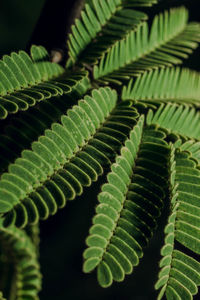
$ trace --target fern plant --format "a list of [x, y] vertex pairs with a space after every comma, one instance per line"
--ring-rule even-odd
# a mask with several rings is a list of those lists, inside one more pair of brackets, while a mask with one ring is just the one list
[[0, 155], [1, 159], [0, 198], [0, 288], [2, 292], [0, 299], [19, 300], [39, 299], [38, 294], [41, 288], [41, 277], [39, 265], [39, 223], [66, 206], [68, 200], [74, 200], [102, 176], [103, 184], [97, 198], [94, 216], [86, 241], [86, 248], [83, 254], [83, 272], [88, 273], [96, 269], [98, 283], [104, 288], [111, 286], [113, 281], [122, 282], [125, 276], [134, 272], [151, 240], [163, 214], [168, 214], [168, 219], [164, 232], [165, 237], [161, 251], [160, 270], [155, 287], [158, 292], [158, 299], [191, 299], [197, 294], [200, 283], [200, 135], [200, 76], [197, 72], [180, 66], [183, 60], [191, 54], [200, 41], [200, 24], [188, 21], [188, 12], [185, 7], [172, 8], [161, 12], [149, 23], [146, 8], [156, 4], [157, 0], [85, 0], [79, 19], [75, 19], [68, 37], [68, 57], [64, 67], [51, 61], [45, 47], [33, 45], [29, 54], [23, 51], [3, 56], [0, 62]]

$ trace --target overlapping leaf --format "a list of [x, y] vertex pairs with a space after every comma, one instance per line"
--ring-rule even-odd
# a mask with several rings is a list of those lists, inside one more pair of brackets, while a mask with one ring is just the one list
[[112, 0], [92, 0], [86, 2], [84, 10], [81, 13], [81, 19], [76, 19], [75, 22], [71, 29], [72, 32], [69, 36], [68, 45], [70, 58], [67, 64], [69, 66], [78, 61], [78, 63], [93, 63], [102, 56], [102, 53], [107, 52], [109, 47], [126, 35], [126, 33], [140, 25], [143, 20], [147, 19], [147, 15], [141, 12], [129, 8], [129, 7], [140, 6], [147, 6], [157, 1], [134, 1]]
[[[115, 0], [113, 1], [110, 1], [112, 6], [113, 5], [112, 3], [114, 2], [115, 4], [120, 5], [124, 7], [145, 7], [152, 6], [152, 5], [157, 3], [159, 1], [155, 0]], [[93, 0], [87, 0], [84, 2], [91, 5], [93, 2]]]
[[137, 111], [131, 107], [129, 102], [125, 103], [120, 108], [115, 108], [117, 99], [117, 95], [115, 91], [108, 88], [101, 88], [98, 90], [93, 90], [92, 97], [87, 96], [71, 109], [61, 119], [62, 124], [54, 123], [51, 130], [46, 130], [45, 135], [40, 137], [38, 141], [32, 144], [32, 150], [26, 150], [22, 152], [22, 156], [16, 160], [14, 164], [9, 165], [9, 172], [2, 175], [0, 182], [0, 213], [10, 213], [6, 215], [5, 224], [13, 222], [20, 227], [26, 226], [27, 222], [35, 224], [39, 218], [45, 219], [50, 214], [55, 214], [58, 208], [64, 207], [66, 200], [71, 200], [82, 193], [84, 186], [90, 186], [92, 181], [97, 180], [98, 176], [102, 174], [103, 170], [115, 157], [131, 128], [135, 123], [138, 116]]
[[200, 138], [200, 126], [199, 119], [200, 121], [200, 116], [199, 112], [189, 106], [186, 106], [174, 104], [170, 103], [166, 105], [162, 104], [159, 108], [154, 114], [152, 110], [149, 110], [147, 117], [147, 124], [157, 124], [162, 127], [168, 129], [173, 132], [179, 134], [180, 134], [189, 138], [193, 138], [198, 139]]
[[[161, 251], [163, 258], [160, 263], [161, 270], [159, 274], [159, 279], [156, 285], [156, 289], [161, 289], [158, 299], [162, 299], [165, 295], [167, 299], [193, 299], [192, 295], [197, 294], [200, 283], [200, 263], [192, 257], [192, 255], [186, 250], [188, 249], [192, 252], [200, 254], [200, 232], [199, 228], [200, 222], [200, 199], [199, 194], [200, 172], [196, 167], [196, 163], [189, 153], [184, 151], [176, 150], [172, 147], [171, 158], [171, 168], [170, 173], [171, 189], [170, 193], [171, 199], [171, 213], [165, 231], [166, 234], [165, 243]], [[178, 242], [184, 246], [180, 251], [178, 247]]]
[[188, 14], [185, 8], [181, 7], [181, 8], [172, 9], [155, 17], [149, 34], [147, 23], [143, 23], [136, 31], [132, 31], [122, 40], [113, 45], [106, 54], [104, 54], [98, 65], [94, 66], [94, 78], [100, 80], [121, 84], [122, 80], [128, 79], [134, 75], [137, 75], [146, 70], [151, 70], [152, 68], [172, 66], [172, 65], [181, 63], [183, 58], [187, 58], [190, 51], [198, 46], [197, 42], [200, 41], [200, 24], [192, 23], [187, 24]]
[[39, 223], [38, 223], [34, 225], [27, 225], [24, 230], [29, 237], [35, 247], [36, 251], [36, 253], [39, 257], [39, 252], [40, 236], [40, 230]]
[[199, 167], [200, 163], [200, 142], [196, 142], [195, 140], [189, 140], [187, 141], [181, 145], [180, 146], [180, 150], [189, 152], [192, 156], [193, 158], [197, 160], [198, 164]]
[[131, 79], [128, 85], [123, 87], [122, 95], [122, 99], [126, 100], [128, 99], [144, 101], [149, 101], [149, 100], [161, 102], [170, 102], [195, 104], [195, 105], [199, 106], [200, 102], [200, 76], [197, 72], [186, 69], [177, 67], [175, 68], [171, 68], [159, 69], [147, 71], [143, 74], [133, 79]]
[[[47, 51], [42, 47], [32, 46], [30, 58], [24, 51], [4, 56], [0, 63], [0, 119], [5, 119], [8, 114], [18, 113], [13, 117], [1, 121], [0, 138], [0, 168], [6, 170], [0, 181], [0, 240], [2, 244], [1, 251], [13, 253], [10, 262], [14, 265], [16, 273], [17, 300], [37, 299], [41, 283], [37, 259], [39, 238], [38, 221], [56, 213], [57, 209], [65, 206], [67, 200], [72, 200], [83, 192], [84, 186], [89, 186], [111, 165], [111, 170], [98, 198], [99, 202], [87, 242], [88, 247], [84, 253], [84, 271], [89, 272], [96, 268], [99, 284], [104, 287], [110, 286], [113, 281], [122, 281], [126, 274], [130, 274], [143, 255], [143, 249], [148, 243], [157, 224], [157, 219], [163, 209], [163, 200], [171, 199], [170, 216], [165, 231], [166, 235], [165, 244], [161, 251], [163, 258], [160, 263], [161, 270], [155, 289], [161, 289], [158, 299], [191, 299], [200, 284], [200, 263], [192, 257], [193, 253], [200, 255], [200, 199], [199, 195], [200, 177], [200, 141], [199, 113], [195, 107], [199, 106], [200, 90], [199, 74], [188, 69], [170, 68], [175, 64], [179, 64], [196, 48], [200, 38], [200, 25], [195, 23], [187, 23], [188, 16], [185, 8], [175, 8], [156, 16], [149, 32], [147, 23], [142, 22], [148, 17], [132, 8], [154, 5], [157, 0], [86, 0], [80, 19], [75, 21], [68, 41], [69, 55], [67, 67], [73, 66], [73, 73], [49, 61]], [[96, 90], [72, 107], [90, 87], [88, 72], [84, 68], [93, 73], [93, 85], [108, 83], [121, 84], [132, 77], [127, 86], [123, 88], [122, 99], [132, 101], [123, 101], [117, 106], [117, 92], [106, 87]], [[169, 171], [169, 142], [173, 142]], [[139, 118], [139, 114], [146, 114], [145, 125], [143, 116]], [[15, 227], [25, 227], [23, 232]], [[168, 188], [170, 170], [170, 194]], [[83, 66], [80, 71], [77, 66]]]
[[32, 46], [31, 51], [31, 58], [23, 51], [19, 51], [19, 53], [12, 52], [10, 56], [5, 55], [0, 62], [0, 118], [5, 119], [9, 113], [15, 113], [21, 110], [25, 111], [39, 102], [43, 100], [67, 94], [72, 91], [75, 86], [80, 79], [79, 74], [75, 76], [69, 74], [59, 65], [55, 63], [51, 63], [48, 59], [48, 53], [42, 46]]
[[[13, 299], [20, 300], [38, 300], [38, 293], [41, 288], [41, 276], [35, 248], [28, 236], [21, 230], [11, 225], [9, 228], [4, 228], [1, 219], [0, 232], [0, 241], [1, 247], [5, 256], [8, 256], [7, 259], [12, 266], [13, 270], [13, 274], [15, 274], [15, 282], [14, 280], [15, 287], [13, 290], [15, 298]], [[8, 285], [8, 282], [5, 283]], [[6, 274], [2, 274], [3, 276]]]
[[112, 165], [111, 170], [107, 177], [108, 182], [102, 186], [102, 191], [98, 197], [100, 203], [96, 208], [96, 214], [93, 220], [93, 225], [90, 229], [90, 234], [86, 241], [88, 247], [84, 253], [85, 262], [83, 268], [85, 272], [89, 272], [97, 267], [97, 275], [99, 283], [103, 287], [107, 287], [111, 285], [113, 280], [118, 281], [123, 281], [125, 274], [130, 274], [133, 270], [133, 266], [138, 265], [140, 259], [143, 255], [143, 249], [147, 244], [157, 223], [156, 220], [162, 209], [167, 183], [167, 165], [169, 150], [167, 144], [163, 139], [165, 135], [162, 131], [148, 128], [143, 131], [143, 117], [141, 117], [136, 125], [130, 133], [130, 138], [125, 142], [125, 146], [121, 150], [121, 155], [116, 158], [116, 162]]
[[42, 101], [38, 104], [31, 108], [27, 111], [21, 112], [14, 116], [10, 122], [0, 130], [0, 171], [6, 171], [9, 163], [13, 162], [21, 153], [25, 149], [30, 149], [32, 142], [37, 140], [40, 135], [44, 134], [45, 130], [50, 128], [53, 122], [59, 122], [61, 117], [66, 111], [69, 108], [83, 95], [85, 94], [88, 89], [90, 85], [87, 72], [81, 71], [83, 72], [75, 72], [69, 75], [67, 82], [71, 89], [71, 93], [69, 94], [58, 97], [53, 97], [44, 101]]

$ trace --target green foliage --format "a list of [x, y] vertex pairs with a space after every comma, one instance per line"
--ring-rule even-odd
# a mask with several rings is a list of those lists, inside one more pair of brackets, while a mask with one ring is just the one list
[[[111, 46], [118, 40], [122, 38], [132, 29], [140, 25], [142, 20], [147, 19], [146, 14], [130, 9], [126, 8], [126, 1], [114, 0], [109, 1], [105, 0], [94, 0], [85, 3], [85, 9], [81, 13], [81, 20], [77, 19], [71, 29], [72, 33], [69, 37], [68, 45], [70, 58], [67, 64], [69, 66], [71, 62], [76, 63], [76, 61], [87, 63], [91, 63], [101, 57], [102, 53], [107, 52], [107, 48]], [[152, 1], [147, 1], [144, 6], [148, 5]]]
[[71, 92], [66, 94], [64, 93], [62, 97], [53, 95], [47, 99], [38, 103], [33, 107], [26, 111], [20, 114], [16, 114], [9, 123], [4, 126], [3, 130], [0, 130], [0, 170], [2, 171], [7, 169], [8, 165], [12, 162], [20, 155], [22, 150], [30, 148], [33, 141], [38, 139], [39, 136], [43, 134], [45, 129], [49, 129], [53, 122], [58, 122], [63, 114], [70, 106], [86, 92], [90, 85], [88, 77], [88, 73], [84, 71], [79, 71], [72, 74], [68, 75], [68, 78], [59, 82], [63, 85], [63, 89], [71, 90]]
[[[200, 275], [199, 277], [200, 264], [197, 260], [188, 255], [186, 249], [189, 249], [195, 253], [200, 254], [200, 234], [199, 227], [200, 223], [199, 210], [199, 198], [198, 193], [200, 178], [200, 172], [197, 168], [197, 164], [193, 159], [191, 155], [187, 152], [172, 148], [170, 161], [171, 165], [170, 170], [171, 175], [170, 179], [171, 189], [171, 211], [165, 231], [165, 244], [161, 250], [163, 258], [160, 263], [161, 270], [159, 274], [159, 279], [155, 286], [157, 289], [162, 288], [158, 297], [160, 300], [165, 292], [168, 299], [192, 299], [192, 295], [197, 294], [200, 283]], [[178, 243], [182, 244], [185, 248], [181, 251], [177, 250]]]
[[199, 24], [191, 23], [187, 24], [188, 16], [187, 10], [183, 7], [176, 9], [172, 9], [155, 17], [149, 33], [148, 30], [148, 26], [146, 22], [139, 27], [137, 31], [132, 31], [127, 34], [125, 38], [116, 42], [103, 56], [99, 62], [98, 66], [94, 66], [94, 78], [101, 80], [120, 84], [122, 79], [128, 79], [132, 76], [142, 72], [143, 71], [152, 69], [156, 67], [172, 66], [174, 64], [180, 64], [183, 58], [188, 57], [188, 48], [192, 50], [197, 47], [197, 43], [200, 39]]
[[[143, 255], [143, 249], [147, 244], [157, 223], [157, 219], [162, 209], [167, 185], [167, 163], [169, 152], [169, 148], [167, 144], [163, 139], [165, 135], [161, 130], [153, 130], [147, 127], [143, 132], [143, 122], [144, 120], [143, 115], [130, 133], [130, 138], [126, 140], [125, 145], [121, 150], [121, 155], [116, 158], [116, 162], [111, 165], [111, 171], [107, 176], [107, 183], [102, 186], [102, 191], [98, 197], [100, 203], [96, 208], [96, 214], [93, 220], [93, 225], [90, 229], [90, 236], [85, 240], [89, 248], [83, 253], [86, 260], [84, 264], [84, 271], [89, 272], [98, 266], [97, 273], [99, 284], [106, 287], [112, 284], [112, 280], [123, 281], [125, 274], [130, 274], [133, 270], [133, 266], [138, 265], [140, 259]], [[147, 161], [151, 164], [153, 172], [144, 166]], [[158, 176], [155, 172], [156, 168], [161, 170], [162, 175]], [[150, 153], [152, 154], [149, 160], [148, 157]]]
[[[86, 95], [84, 100], [80, 100], [72, 109], [68, 110], [68, 115], [61, 116], [61, 124], [57, 123], [53, 124], [51, 130], [46, 130], [44, 136], [40, 136], [39, 141], [32, 143], [32, 150], [23, 150], [21, 158], [16, 159], [15, 164], [10, 164], [8, 170], [9, 172], [2, 175], [0, 183], [1, 205], [1, 213], [11, 212], [6, 217], [5, 222], [15, 222], [18, 227], [23, 227], [28, 223], [33, 224], [37, 223], [39, 218], [45, 219], [51, 214], [55, 214], [58, 208], [64, 207], [67, 200], [72, 200], [83, 192], [83, 186], [90, 186], [92, 182], [97, 180], [98, 176], [102, 174], [104, 166], [110, 163], [115, 155], [116, 148], [120, 146], [124, 138], [124, 130], [119, 128], [117, 133], [120, 137], [111, 134], [114, 127], [112, 121], [117, 122], [119, 127], [121, 122], [127, 123], [131, 126], [135, 123], [135, 119], [138, 115], [134, 108], [125, 107], [125, 111], [116, 109], [111, 113], [116, 104], [117, 97], [116, 92], [108, 88], [104, 88], [97, 90], [93, 90], [92, 97]], [[104, 120], [110, 115], [108, 124]], [[107, 125], [109, 125], [110, 130], [106, 130]], [[128, 125], [125, 130], [129, 129]], [[126, 116], [127, 111], [129, 115]]]
[[[41, 288], [41, 277], [37, 255], [35, 246], [25, 232], [19, 229], [14, 226], [9, 226], [9, 228], [4, 228], [1, 219], [0, 229], [1, 253], [3, 257], [3, 264], [10, 264], [12, 268], [12, 276], [11, 280], [13, 281], [13, 291], [9, 291], [12, 293], [8, 297], [13, 297], [12, 292], [15, 291], [15, 295], [16, 299], [21, 299], [25, 300], [34, 299], [38, 299], [37, 295]], [[4, 282], [5, 283], [9, 279], [3, 276], [6, 276], [6, 272], [1, 274], [1, 283]]]
[[200, 93], [200, 88], [199, 75], [197, 72], [182, 68], [178, 67], [174, 68], [166, 68], [147, 71], [143, 74], [130, 80], [128, 85], [123, 87], [122, 96], [124, 100], [128, 99], [144, 101], [163, 102], [169, 102], [184, 103], [193, 104], [197, 106], [199, 105]]
[[157, 3], [153, 0], [86, 0], [79, 19], [75, 20], [68, 38], [68, 57], [64, 67], [50, 61], [46, 50], [41, 46], [32, 46], [30, 56], [23, 51], [4, 56], [0, 62], [0, 168], [1, 172], [0, 185], [0, 265], [1, 269], [0, 276], [0, 299], [37, 300], [41, 284], [38, 260], [39, 250], [39, 221], [46, 219], [65, 206], [68, 200], [73, 200], [83, 193], [85, 187], [89, 187], [102, 176], [103, 185], [97, 197], [98, 201], [86, 241], [87, 247], [83, 254], [84, 261], [83, 270], [86, 274], [97, 268], [97, 280], [102, 287], [110, 287], [114, 280], [120, 282], [137, 267], [164, 213], [169, 215], [165, 230], [165, 238], [161, 253], [160, 270], [155, 288], [159, 290], [158, 299], [193, 299], [193, 295], [197, 294], [200, 283], [200, 264], [196, 256], [200, 254], [200, 137], [199, 114], [198, 110], [200, 97], [200, 76], [197, 72], [184, 68], [173, 66], [181, 63], [197, 46], [200, 39], [200, 25], [196, 23], [188, 23], [188, 11], [183, 7], [170, 9], [155, 16], [149, 30], [148, 15], [139, 10]]
[[35, 105], [39, 101], [55, 96], [59, 94], [68, 93], [71, 89], [61, 82], [61, 86], [60, 88], [59, 80], [51, 83], [51, 79], [64, 73], [64, 69], [59, 65], [45, 61], [47, 58], [47, 51], [42, 47], [31, 46], [31, 58], [23, 51], [19, 51], [18, 54], [13, 52], [10, 56], [4, 55], [0, 63], [1, 68], [0, 77], [1, 82], [0, 87], [1, 100], [0, 115], [1, 119], [6, 118], [8, 113], [15, 113], [19, 110], [27, 110], [31, 106]]
[[198, 140], [200, 137], [200, 132], [199, 128], [200, 128], [199, 120], [200, 116], [199, 112], [195, 111], [195, 108], [190, 108], [189, 106], [185, 106], [174, 104], [169, 104], [165, 105], [161, 104], [161, 105], [153, 115], [153, 110], [149, 110], [148, 114], [147, 115], [147, 124], [157, 124], [173, 132], [184, 136], [187, 138], [193, 138]]

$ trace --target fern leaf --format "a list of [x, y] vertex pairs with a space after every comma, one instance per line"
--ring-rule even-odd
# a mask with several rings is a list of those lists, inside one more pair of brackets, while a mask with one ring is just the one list
[[112, 82], [120, 84], [122, 80], [128, 79], [133, 76], [137, 75], [146, 70], [151, 70], [152, 68], [172, 66], [174, 64], [180, 64], [183, 58], [186, 58], [191, 50], [196, 48], [198, 44], [196, 42], [200, 41], [199, 24], [193, 23], [187, 24], [188, 15], [187, 10], [183, 7], [177, 9], [173, 9], [155, 17], [149, 34], [147, 23], [144, 23], [135, 31], [130, 32], [123, 40], [116, 42], [102, 58], [99, 62], [99, 64], [94, 66], [94, 78], [102, 81]]
[[[116, 5], [120, 5], [124, 7], [147, 7], [152, 6], [152, 5], [157, 3], [159, 1], [155, 0], [113, 0], [115, 1], [110, 1], [111, 4], [108, 4], [112, 6], [118, 4]], [[92, 5], [94, 0], [86, 0], [85, 3]]]
[[44, 101], [42, 101], [27, 111], [16, 114], [12, 119], [7, 126], [4, 127], [0, 136], [0, 171], [6, 171], [9, 163], [11, 163], [21, 154], [22, 150], [30, 148], [33, 141], [36, 141], [40, 135], [44, 134], [45, 130], [50, 128], [53, 122], [59, 122], [61, 117], [65, 111], [73, 105], [76, 100], [80, 99], [81, 96], [85, 94], [88, 89], [90, 85], [87, 72], [74, 72], [74, 74], [70, 74], [68, 78], [68, 84], [72, 90], [70, 94], [64, 95], [60, 97], [53, 97]]
[[197, 142], [193, 140], [189, 140], [184, 143], [183, 143], [179, 146], [180, 150], [189, 152], [194, 159], [198, 162], [198, 167], [200, 164], [200, 142]]
[[194, 104], [198, 106], [200, 101], [200, 77], [198, 72], [192, 71], [188, 69], [182, 69], [178, 67], [174, 68], [159, 69], [148, 71], [134, 79], [131, 79], [128, 85], [123, 87], [122, 96], [123, 100], [131, 99], [133, 100], [148, 101], [150, 100], [162, 102], [168, 102], [185, 103]]
[[26, 150], [22, 152], [21, 158], [17, 159], [14, 164], [9, 165], [9, 172], [2, 175], [0, 182], [0, 213], [8, 213], [4, 222], [9, 224], [9, 220], [13, 219], [12, 214], [16, 217], [15, 224], [19, 227], [24, 227], [27, 223], [36, 224], [39, 218], [43, 219], [47, 218], [49, 214], [55, 214], [58, 208], [65, 206], [66, 200], [71, 200], [82, 193], [84, 186], [90, 186], [92, 181], [96, 181], [99, 175], [101, 175], [105, 166], [110, 164], [138, 117], [137, 111], [131, 107], [129, 102], [121, 107], [115, 108], [117, 99], [117, 95], [115, 91], [108, 88], [101, 88], [92, 92], [92, 97], [87, 96], [71, 109], [61, 119], [62, 124], [54, 123], [51, 130], [46, 130], [45, 135], [40, 137], [38, 141], [32, 144], [32, 150]]
[[173, 132], [187, 137], [190, 138], [200, 139], [200, 127], [199, 123], [200, 115], [195, 109], [188, 106], [179, 105], [175, 104], [170, 104], [170, 103], [166, 105], [162, 104], [159, 108], [154, 114], [152, 110], [148, 111], [147, 118], [147, 124], [156, 124]]
[[166, 143], [163, 139], [165, 135], [162, 131], [149, 128], [143, 129], [143, 115], [131, 132], [130, 137], [125, 143], [125, 147], [121, 148], [121, 155], [117, 157], [116, 162], [111, 167], [111, 171], [107, 177], [108, 182], [102, 186], [102, 192], [98, 195], [99, 204], [96, 209], [96, 214], [93, 220], [93, 225], [90, 229], [90, 234], [86, 241], [88, 247], [84, 253], [85, 262], [83, 268], [84, 272], [89, 272], [97, 267], [97, 275], [99, 283], [103, 287], [107, 287], [111, 285], [113, 280], [118, 281], [123, 281], [125, 274], [130, 274], [134, 266], [138, 265], [140, 259], [143, 255], [143, 249], [147, 244], [157, 223], [156, 220], [162, 209], [165, 190], [167, 183], [167, 176], [166, 165], [168, 158], [169, 149]]
[[[37, 224], [33, 225], [27, 225], [24, 230], [29, 237], [35, 247], [36, 251], [36, 253], [39, 257], [39, 250], [40, 238], [40, 234], [39, 221]], [[6, 225], [5, 227], [7, 227]], [[13, 220], [14, 222], [14, 219]]]
[[5, 119], [9, 113], [15, 113], [21, 110], [25, 111], [30, 107], [43, 100], [62, 95], [71, 92], [71, 86], [75, 85], [74, 79], [70, 77], [60, 65], [48, 61], [48, 53], [42, 46], [32, 46], [31, 51], [31, 58], [23, 50], [18, 53], [13, 52], [10, 56], [5, 55], [0, 62], [0, 119]]
[[[171, 213], [165, 231], [166, 234], [165, 243], [161, 251], [163, 258], [160, 263], [161, 270], [159, 274], [159, 279], [155, 286], [157, 289], [161, 289], [158, 299], [162, 299], [165, 294], [168, 299], [193, 299], [192, 295], [197, 294], [200, 283], [200, 277], [199, 273], [200, 269], [200, 263], [193, 258], [186, 249], [191, 249], [189, 250], [200, 255], [200, 233], [199, 229], [200, 221], [199, 215], [200, 211], [199, 190], [200, 172], [196, 167], [196, 163], [187, 152], [176, 149], [172, 147], [170, 164], [171, 194]], [[183, 245], [183, 250], [179, 250], [177, 242]]]
[[[136, 28], [143, 20], [147, 19], [146, 14], [132, 9], [126, 8], [126, 2], [121, 0], [117, 1], [113, 0], [93, 0], [88, 3], [86, 2], [84, 10], [81, 13], [81, 19], [76, 19], [75, 22], [71, 29], [72, 32], [69, 36], [68, 44], [69, 52], [69, 59], [66, 66], [69, 66], [77, 62], [80, 63], [93, 63], [102, 56], [102, 53], [107, 52], [109, 47], [115, 43], [118, 40], [122, 38], [131, 30]], [[129, 1], [129, 7], [133, 4], [138, 5], [134, 0], [131, 4]], [[150, 1], [146, 2], [147, 6], [150, 2]]]
[[[5, 255], [7, 260], [12, 266], [15, 276], [15, 300], [24, 299], [29, 300], [34, 299], [38, 299], [37, 296], [41, 288], [41, 277], [38, 260], [37, 259], [35, 248], [28, 236], [25, 233], [25, 232], [13, 226], [11, 226], [8, 228], [3, 227], [1, 219], [0, 230], [0, 241], [4, 255]], [[8, 283], [6, 281], [6, 286]]]

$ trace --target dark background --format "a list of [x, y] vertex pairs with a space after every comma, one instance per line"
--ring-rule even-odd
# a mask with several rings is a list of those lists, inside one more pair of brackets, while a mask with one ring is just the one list
[[[71, 299], [75, 300], [84, 299], [91, 300], [95, 299], [114, 300], [150, 300], [156, 299], [156, 294], [152, 288], [157, 279], [158, 267], [158, 262], [160, 259], [160, 250], [163, 240], [162, 230], [165, 224], [166, 216], [162, 216], [159, 229], [156, 233], [150, 245], [139, 265], [134, 271], [132, 275], [127, 276], [123, 283], [114, 283], [113, 286], [107, 289], [103, 289], [98, 286], [95, 273], [89, 274], [82, 274], [82, 253], [85, 248], [85, 241], [97, 201], [96, 198], [97, 193], [104, 179], [100, 179], [98, 183], [94, 184], [91, 189], [86, 189], [84, 195], [71, 203], [69, 202], [65, 208], [59, 211], [56, 215], [41, 223], [41, 251], [40, 255], [41, 267], [43, 275], [43, 289], [40, 295], [40, 300], [60, 300]], [[28, 0], [0, 0], [0, 32], [1, 36], [0, 51], [0, 56], [20, 49], [24, 49], [28, 51], [31, 44], [40, 44], [45, 46], [49, 51], [53, 48], [63, 48], [66, 54], [66, 48], [67, 25], [70, 21], [71, 9], [76, 1], [62, 0]], [[197, 0], [174, 1], [170, 0], [163, 3], [148, 10], [150, 17], [150, 22], [155, 13], [171, 6], [176, 6], [184, 4], [190, 10], [190, 21], [200, 21], [200, 7]], [[184, 65], [200, 71], [200, 50], [196, 50], [191, 58], [184, 63]], [[199, 300], [199, 295], [194, 298]]]

